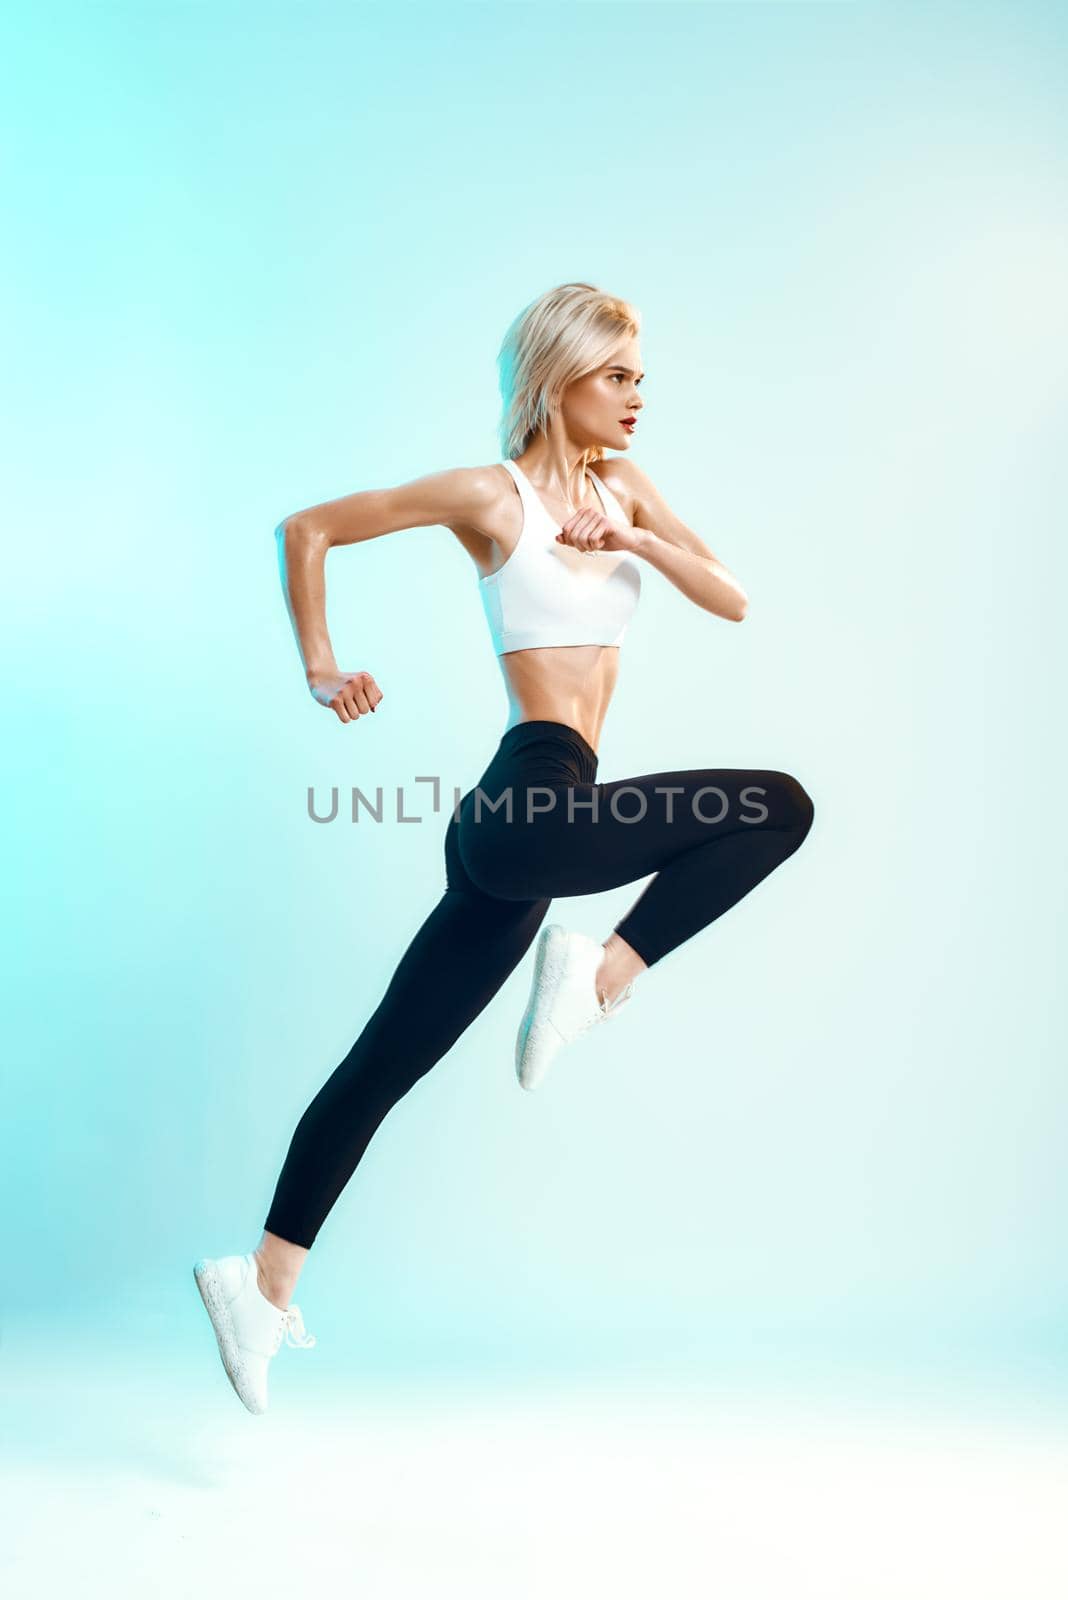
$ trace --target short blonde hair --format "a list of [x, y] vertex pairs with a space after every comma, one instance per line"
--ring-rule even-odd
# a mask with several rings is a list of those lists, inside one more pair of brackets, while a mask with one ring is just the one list
[[[546, 428], [565, 387], [604, 363], [623, 337], [636, 337], [640, 331], [640, 314], [631, 304], [588, 283], [577, 282], [560, 285], [544, 293], [521, 311], [506, 332], [497, 358], [502, 410], [498, 433], [503, 458], [513, 459], [522, 453], [533, 436]], [[587, 460], [594, 461], [604, 457], [604, 448], [596, 447], [589, 450]]]

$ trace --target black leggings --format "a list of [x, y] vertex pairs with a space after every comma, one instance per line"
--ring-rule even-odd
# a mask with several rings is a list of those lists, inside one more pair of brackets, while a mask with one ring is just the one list
[[798, 781], [782, 771], [722, 768], [662, 772], [597, 784], [598, 756], [581, 735], [564, 723], [543, 720], [518, 723], [506, 731], [480, 782], [456, 806], [444, 839], [446, 889], [409, 944], [377, 1008], [349, 1052], [313, 1099], [295, 1129], [264, 1227], [288, 1241], [309, 1248], [388, 1110], [442, 1057], [490, 1001], [531, 945], [553, 897], [591, 894], [656, 874], [614, 929], [650, 967], [721, 915], [799, 848], [811, 825], [814, 805]]

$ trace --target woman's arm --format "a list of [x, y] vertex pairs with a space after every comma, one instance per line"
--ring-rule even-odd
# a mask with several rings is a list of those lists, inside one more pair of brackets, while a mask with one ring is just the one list
[[275, 530], [280, 577], [288, 611], [309, 684], [314, 674], [338, 673], [337, 666], [327, 627], [325, 597], [325, 555], [328, 547], [321, 535], [302, 527], [296, 519], [285, 519]]
[[[458, 468], [424, 476], [393, 488], [362, 491], [300, 511], [284, 519], [275, 530], [280, 576], [287, 607], [309, 686], [318, 700], [337, 711], [336, 698], [355, 716], [372, 709], [383, 696], [368, 673], [342, 673], [338, 667], [328, 632], [326, 616], [325, 565], [327, 552], [335, 546], [358, 543], [398, 530], [461, 521], [475, 524], [500, 491], [483, 468]], [[367, 679], [366, 685], [351, 681]]]
[[662, 573], [691, 601], [712, 613], [728, 620], [742, 621], [747, 613], [748, 599], [743, 588], [698, 535], [678, 518], [647, 475], [630, 458], [611, 458], [610, 473], [618, 476], [631, 499], [637, 542], [636, 553]]
[[744, 591], [725, 566], [713, 555], [701, 556], [670, 541], [655, 530], [645, 527], [635, 527], [640, 537], [636, 546], [636, 553], [662, 573], [689, 599], [702, 608], [727, 620], [742, 621], [747, 613], [748, 599]]

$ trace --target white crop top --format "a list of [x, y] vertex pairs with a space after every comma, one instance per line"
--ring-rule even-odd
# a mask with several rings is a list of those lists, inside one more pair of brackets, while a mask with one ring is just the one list
[[[630, 552], [597, 550], [587, 553], [556, 540], [562, 527], [553, 520], [531, 483], [513, 460], [502, 463], [517, 484], [523, 508], [523, 522], [517, 544], [500, 569], [478, 581], [496, 655], [536, 647], [590, 644], [620, 645], [640, 595], [641, 576], [638, 559]], [[618, 500], [596, 474], [590, 473], [607, 519], [630, 526]]]

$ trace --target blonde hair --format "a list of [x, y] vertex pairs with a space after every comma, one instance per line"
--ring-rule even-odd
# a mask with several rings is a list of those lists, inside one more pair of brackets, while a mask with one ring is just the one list
[[[623, 337], [636, 337], [640, 331], [640, 314], [631, 304], [588, 283], [577, 282], [560, 285], [545, 292], [521, 311], [504, 336], [497, 359], [502, 408], [498, 437], [504, 459], [513, 459], [522, 453], [534, 435], [546, 428], [566, 386], [604, 363]], [[604, 448], [594, 447], [587, 452], [587, 461], [603, 458]]]

